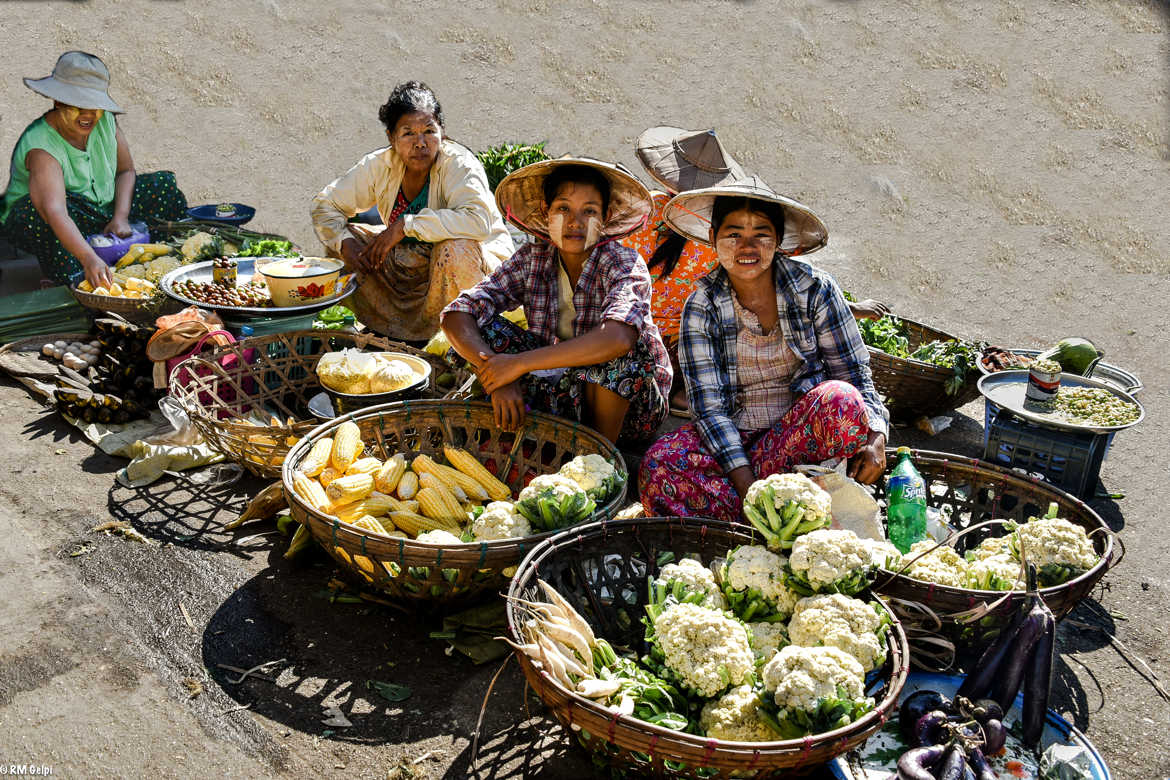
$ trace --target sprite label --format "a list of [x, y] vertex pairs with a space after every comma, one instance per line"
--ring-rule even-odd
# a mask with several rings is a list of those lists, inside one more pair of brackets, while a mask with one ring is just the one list
[[914, 467], [908, 456], [901, 456], [888, 481], [887, 531], [890, 541], [904, 554], [908, 552], [912, 544], [926, 538], [926, 498], [925, 483]]

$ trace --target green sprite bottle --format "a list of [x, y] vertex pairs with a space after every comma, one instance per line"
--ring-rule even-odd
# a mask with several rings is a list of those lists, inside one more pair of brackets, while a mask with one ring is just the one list
[[887, 491], [887, 531], [889, 539], [903, 554], [908, 552], [912, 544], [926, 537], [926, 498], [925, 483], [914, 465], [909, 448], [900, 446], [897, 451], [898, 458], [888, 480]]

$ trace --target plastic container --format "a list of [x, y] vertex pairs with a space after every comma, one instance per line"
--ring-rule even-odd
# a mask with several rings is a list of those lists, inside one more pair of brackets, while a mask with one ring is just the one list
[[910, 448], [898, 447], [898, 459], [890, 475], [887, 488], [888, 501], [887, 512], [887, 534], [891, 542], [904, 554], [908, 552], [912, 544], [926, 538], [927, 510], [925, 483], [913, 464]]
[[[111, 267], [122, 258], [133, 244], [150, 243], [150, 235], [145, 223], [131, 223], [132, 235], [124, 238], [112, 235], [95, 234], [88, 237], [87, 242], [98, 256]], [[112, 242], [107, 245], [101, 246], [95, 245], [94, 241], [99, 239], [98, 243], [103, 244], [107, 241]]]
[[996, 464], [1040, 474], [1047, 482], [1082, 499], [1091, 499], [1095, 494], [1101, 466], [1112, 440], [1113, 433], [1078, 432], [1049, 428], [1024, 421], [1002, 408], [993, 412], [989, 402], [985, 430], [983, 459]]

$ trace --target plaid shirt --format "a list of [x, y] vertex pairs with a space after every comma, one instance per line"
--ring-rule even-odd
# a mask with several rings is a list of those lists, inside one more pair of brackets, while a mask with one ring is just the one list
[[[578, 337], [595, 329], [608, 319], [632, 326], [639, 331], [639, 341], [646, 346], [656, 362], [655, 379], [664, 399], [669, 398], [672, 375], [670, 360], [650, 311], [651, 282], [645, 262], [637, 252], [613, 241], [595, 247], [586, 261], [573, 295], [576, 316], [573, 321], [573, 336]], [[496, 314], [523, 306], [530, 331], [547, 344], [555, 344], [559, 309], [558, 256], [552, 243], [537, 241], [522, 245], [512, 256], [473, 288], [462, 293], [444, 309], [443, 316], [450, 312], [465, 312], [475, 317], [481, 327]]]
[[[777, 255], [772, 267], [783, 334], [799, 361], [789, 387], [795, 399], [825, 380], [835, 379], [849, 382], [860, 390], [868, 411], [869, 430], [888, 435], [888, 414], [872, 382], [868, 353], [842, 293], [831, 276], [801, 261]], [[736, 365], [737, 323], [732, 298], [732, 288], [725, 270], [720, 267], [699, 281], [697, 290], [686, 301], [681, 325], [679, 355], [696, 427], [703, 444], [726, 472], [750, 463], [734, 420], [742, 405]]]

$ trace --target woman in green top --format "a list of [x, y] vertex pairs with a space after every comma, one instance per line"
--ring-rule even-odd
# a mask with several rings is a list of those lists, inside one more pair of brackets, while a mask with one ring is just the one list
[[97, 56], [74, 50], [61, 55], [50, 77], [24, 80], [31, 90], [54, 100], [53, 108], [28, 126], [18, 141], [11, 160], [9, 184], [0, 201], [0, 225], [14, 245], [36, 256], [45, 274], [58, 284], [65, 284], [80, 270], [94, 286], [109, 286], [110, 270], [85, 239], [94, 234], [131, 235], [130, 221], [178, 220], [186, 215], [187, 199], [177, 187], [173, 173], [165, 171], [137, 176], [126, 140], [113, 116], [123, 111], [108, 95], [109, 71]]

